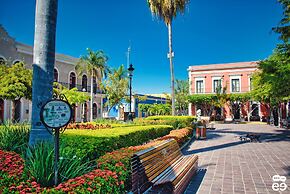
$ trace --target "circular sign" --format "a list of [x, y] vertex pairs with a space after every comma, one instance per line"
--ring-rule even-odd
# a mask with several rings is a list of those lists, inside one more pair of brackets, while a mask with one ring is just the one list
[[72, 109], [68, 102], [61, 100], [57, 99], [55, 100], [51, 100], [46, 103], [42, 108], [40, 113], [40, 117], [43, 124], [48, 127], [51, 128], [60, 128], [66, 126], [70, 121], [72, 117]]

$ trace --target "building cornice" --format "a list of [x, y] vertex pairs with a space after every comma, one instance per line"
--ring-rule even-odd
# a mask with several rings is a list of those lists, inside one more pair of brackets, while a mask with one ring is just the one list
[[192, 72], [205, 71], [212, 71], [232, 69], [247, 68], [257, 68], [258, 66], [258, 61], [251, 61], [249, 62], [239, 62], [233, 63], [217, 64], [199, 65], [189, 66], [187, 70]]
[[[56, 62], [64, 63], [72, 65], [74, 65], [78, 62], [78, 58], [73, 57], [68, 55], [56, 53], [55, 57]], [[18, 52], [20, 53], [27, 54], [33, 56], [33, 47], [29, 45], [24, 44], [19, 42], [16, 42], [16, 47]]]

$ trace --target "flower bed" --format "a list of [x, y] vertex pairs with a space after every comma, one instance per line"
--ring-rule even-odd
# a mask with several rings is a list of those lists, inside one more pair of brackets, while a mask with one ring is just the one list
[[100, 129], [111, 128], [113, 127], [109, 124], [104, 124], [92, 123], [89, 122], [85, 123], [70, 123], [67, 127], [67, 129], [89, 129], [93, 130]]
[[39, 192], [42, 190], [39, 184], [34, 181], [30, 180], [27, 176], [26, 178], [23, 173], [24, 169], [24, 161], [20, 156], [20, 155], [14, 152], [8, 152], [1, 150], [0, 151], [0, 193], [12, 193], [17, 191], [21, 193], [34, 192]]
[[[131, 156], [136, 152], [143, 150], [160, 143], [168, 138], [174, 138], [181, 144], [185, 142], [192, 132], [192, 128], [183, 128], [185, 129], [173, 130], [169, 134], [151, 141], [142, 145], [123, 148], [105, 154], [97, 160], [97, 168], [91, 172], [67, 181], [60, 184], [56, 187], [52, 188], [44, 188], [39, 186], [32, 178], [25, 181], [23, 177], [18, 179], [10, 179], [10, 182], [3, 185], [0, 178], [0, 193], [6, 194], [11, 193], [87, 193], [126, 193], [126, 191], [130, 190], [130, 182]], [[0, 158], [1, 164], [0, 177], [4, 174], [10, 174], [15, 177], [21, 177], [21, 173], [23, 172], [23, 161], [18, 154], [10, 152], [4, 152], [0, 150]], [[12, 165], [12, 161], [17, 161], [15, 168], [7, 168]]]

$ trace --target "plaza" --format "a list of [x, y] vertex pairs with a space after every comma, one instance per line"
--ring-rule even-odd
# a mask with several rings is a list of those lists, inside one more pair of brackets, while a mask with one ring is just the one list
[[[221, 193], [226, 194], [236, 193], [238, 194], [243, 193], [250, 194], [259, 193], [263, 194], [270, 193], [279, 193], [273, 190], [272, 186], [274, 182], [271, 178], [275, 175], [285, 176], [287, 179], [285, 183], [288, 185], [287, 190], [280, 193], [288, 193], [290, 191], [289, 187], [290, 183], [290, 169], [289, 165], [290, 157], [290, 134], [289, 130], [281, 129], [274, 126], [254, 124], [217, 124], [215, 130], [208, 131], [208, 136], [207, 140], [199, 141], [194, 141], [187, 147], [183, 151], [184, 154], [195, 154], [199, 155], [199, 172], [189, 185], [186, 191], [188, 194], [197, 192], [201, 194], [212, 193], [217, 194]], [[249, 133], [255, 133], [261, 135], [261, 143], [251, 142], [246, 142], [240, 141], [239, 137]]]
[[125, 2], [36, 0], [2, 3], [0, 30], [0, 194], [169, 194], [285, 194], [290, 192], [290, 40], [290, 0], [246, 1], [242, 0], [230, 1], [149, 0]]

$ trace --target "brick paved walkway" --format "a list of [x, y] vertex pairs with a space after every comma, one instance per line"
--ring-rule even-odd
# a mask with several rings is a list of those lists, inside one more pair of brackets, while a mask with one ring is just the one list
[[[259, 193], [263, 194], [272, 193], [279, 193], [272, 190], [272, 176], [277, 174], [286, 176], [286, 183], [288, 187], [286, 191], [280, 193], [290, 193], [290, 130], [282, 129], [266, 125], [242, 124], [221, 124], [216, 126], [216, 130], [208, 131], [208, 140], [196, 140], [187, 146], [184, 150], [184, 154], [199, 154], [199, 171], [196, 176], [192, 179], [185, 193], [215, 194], [224, 193], [222, 194], [243, 193], [250, 194]], [[238, 137], [249, 133], [257, 133], [261, 134], [261, 143], [245, 142], [241, 142]]]

